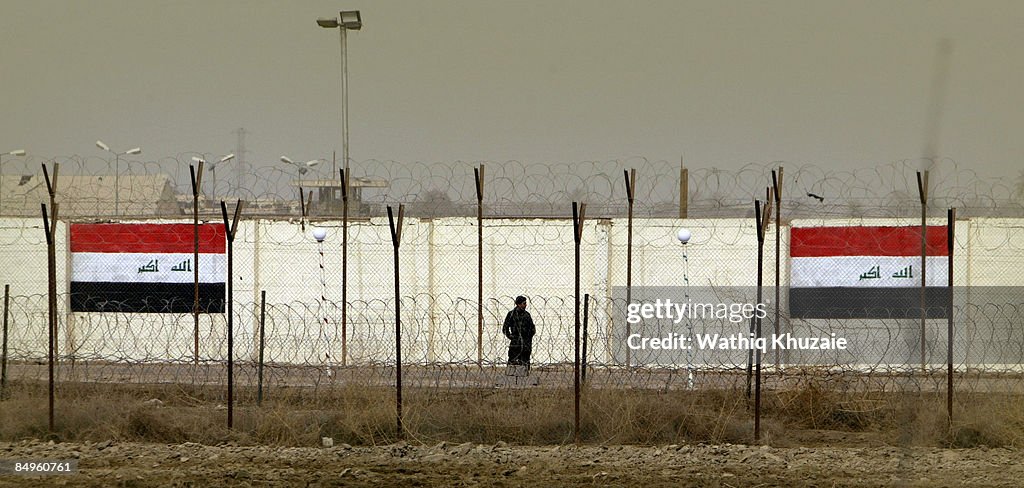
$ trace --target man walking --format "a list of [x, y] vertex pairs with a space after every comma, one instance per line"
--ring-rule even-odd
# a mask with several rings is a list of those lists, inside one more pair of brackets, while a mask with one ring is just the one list
[[510, 342], [508, 353], [508, 364], [525, 366], [528, 372], [530, 361], [530, 355], [532, 347], [532, 340], [535, 334], [535, 326], [530, 313], [526, 311], [527, 299], [523, 295], [515, 298], [515, 307], [506, 316], [502, 329], [504, 335]]

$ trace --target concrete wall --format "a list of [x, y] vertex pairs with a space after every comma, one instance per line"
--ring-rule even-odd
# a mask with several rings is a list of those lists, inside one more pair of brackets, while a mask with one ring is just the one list
[[[260, 292], [266, 290], [268, 305], [266, 356], [270, 362], [310, 364], [341, 361], [341, 222], [318, 222], [329, 234], [321, 246], [295, 222], [263, 220], [241, 221], [234, 246], [233, 296], [236, 358], [249, 359], [256, 356]], [[574, 251], [571, 220], [485, 220], [483, 265], [484, 327], [483, 354], [486, 361], [503, 361], [506, 344], [499, 327], [516, 294], [528, 295], [539, 332], [534, 345], [534, 362], [571, 362], [574, 327]], [[477, 360], [477, 228], [473, 218], [405, 219], [400, 253], [404, 359], [410, 362]], [[680, 286], [684, 272], [694, 286], [755, 286], [758, 240], [752, 219], [636, 219], [633, 228], [633, 286]], [[193, 320], [191, 314], [67, 314], [64, 304], [69, 266], [67, 223], [61, 221], [57, 234], [57, 275], [60, 300], [61, 355], [131, 361], [191, 361], [193, 353]], [[349, 225], [348, 356], [352, 362], [394, 361], [394, 305], [393, 254], [387, 218], [377, 218]], [[0, 281], [11, 284], [13, 299], [10, 349], [13, 357], [42, 358], [46, 350], [46, 246], [40, 219], [0, 218]], [[627, 220], [593, 220], [585, 222], [581, 252], [581, 291], [593, 296], [591, 324], [591, 360], [609, 362], [615, 338], [611, 318], [614, 312], [613, 289], [626, 285]], [[1024, 283], [1024, 219], [972, 219], [958, 222], [955, 274], [956, 285], [987, 286], [1018, 286]], [[1017, 316], [973, 309], [958, 330], [958, 363], [1020, 362], [1016, 349], [1024, 340], [1013, 327]], [[206, 314], [200, 321], [200, 358], [219, 360], [226, 356], [226, 316]], [[917, 225], [906, 220], [795, 220], [791, 225]], [[880, 336], [879, 324], [859, 324], [860, 330], [843, 329], [853, 340], [892, 342], [891, 335]], [[929, 360], [944, 360], [944, 326], [936, 322], [929, 333]], [[845, 326], [837, 322], [797, 321], [780, 324], [783, 330], [818, 332]], [[769, 228], [765, 245], [765, 286], [774, 286], [774, 227]], [[894, 349], [869, 361], [904, 361], [915, 352], [908, 344], [906, 351]], [[788, 226], [781, 229], [782, 286], [787, 284]], [[677, 228], [686, 226], [694, 233], [685, 251], [675, 238]], [[930, 225], [945, 225], [944, 219], [934, 219]], [[766, 298], [772, 299], [773, 289], [765, 289]], [[775, 326], [770, 319], [764, 326], [769, 331]], [[914, 327], [908, 323], [881, 327]]]

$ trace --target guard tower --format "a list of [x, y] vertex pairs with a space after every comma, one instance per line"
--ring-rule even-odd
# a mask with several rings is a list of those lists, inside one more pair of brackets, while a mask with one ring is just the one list
[[[300, 187], [305, 191], [316, 190], [317, 198], [309, 215], [337, 215], [341, 213], [343, 208], [342, 187], [340, 180], [336, 179], [300, 179], [291, 181], [291, 186]], [[388, 188], [388, 183], [385, 179], [349, 176], [349, 211], [351, 216], [363, 216], [367, 214], [368, 210], [367, 206], [363, 203], [362, 192], [364, 188]]]

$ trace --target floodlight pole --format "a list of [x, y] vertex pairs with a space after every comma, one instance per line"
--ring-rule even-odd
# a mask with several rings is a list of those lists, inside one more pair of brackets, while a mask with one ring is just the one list
[[101, 141], [96, 141], [96, 146], [103, 150], [115, 154], [115, 216], [120, 216], [119, 207], [119, 178], [120, 174], [119, 165], [119, 157], [122, 155], [133, 155], [141, 153], [141, 149], [137, 147], [123, 152], [117, 152], [112, 149]]
[[343, 25], [339, 25], [340, 39], [341, 77], [342, 103], [342, 138], [343, 166], [347, 171], [349, 168], [349, 130], [348, 99], [348, 73], [347, 50], [347, 28]]
[[339, 32], [341, 81], [342, 149], [344, 162], [342, 167], [349, 173], [349, 146], [348, 85], [347, 38], [347, 30], [360, 30], [362, 26], [361, 15], [359, 11], [340, 11], [337, 18], [321, 18], [316, 21], [319, 26], [325, 28], [337, 28]]

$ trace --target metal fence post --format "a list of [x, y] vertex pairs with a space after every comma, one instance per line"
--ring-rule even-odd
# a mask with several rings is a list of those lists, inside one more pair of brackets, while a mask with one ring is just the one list
[[[775, 272], [774, 279], [775, 297], [774, 333], [777, 338], [781, 333], [780, 315], [781, 307], [781, 290], [780, 277], [781, 259], [780, 250], [781, 202], [781, 198], [783, 182], [783, 169], [780, 165], [777, 175], [773, 169], [772, 174], [772, 183], [775, 207]], [[779, 371], [781, 363], [781, 352], [776, 349], [774, 359], [776, 371]]]
[[261, 406], [263, 398], [263, 383], [264, 361], [265, 339], [266, 298], [266, 291], [261, 289], [260, 319], [259, 330], [258, 370], [257, 406]]
[[947, 234], [948, 266], [948, 287], [949, 297], [947, 317], [948, 321], [947, 326], [947, 411], [948, 423], [951, 428], [952, 425], [953, 413], [953, 398], [954, 394], [953, 381], [953, 342], [954, 338], [953, 334], [954, 320], [954, 260], [955, 228], [956, 207], [948, 209], [947, 222], [948, 229]]
[[921, 280], [920, 299], [921, 313], [920, 340], [921, 365], [922, 371], [926, 370], [926, 320], [927, 316], [926, 301], [926, 281], [927, 269], [926, 265], [927, 249], [927, 225], [926, 218], [928, 190], [928, 170], [922, 173], [917, 171], [917, 179], [921, 208]]
[[577, 444], [580, 439], [580, 384], [581, 378], [580, 369], [580, 349], [581, 343], [580, 338], [581, 328], [580, 305], [581, 255], [581, 240], [585, 215], [586, 203], [580, 204], [574, 201], [572, 205], [575, 249], [575, 289], [574, 298], [575, 304], [574, 377], [574, 439]]
[[7, 374], [8, 342], [8, 334], [10, 285], [5, 283], [4, 292], [3, 325], [2, 348], [0, 351], [0, 399], [4, 398], [6, 394]]
[[483, 226], [483, 204], [484, 178], [484, 166], [482, 163], [479, 168], [474, 168], [474, 173], [476, 184], [477, 205], [478, 257], [477, 265], [478, 277], [478, 317], [477, 358], [478, 366], [482, 367], [483, 351]]
[[349, 205], [348, 190], [350, 173], [346, 172], [344, 168], [340, 172], [342, 191], [343, 212], [342, 229], [342, 283], [341, 290], [342, 294], [341, 299], [342, 351], [342, 366], [347, 366], [347, 298], [348, 254], [348, 225]]
[[226, 308], [227, 316], [227, 379], [228, 385], [227, 398], [227, 425], [230, 430], [233, 426], [233, 299], [233, 246], [239, 218], [245, 201], [237, 200], [233, 221], [229, 222], [226, 204], [222, 199], [221, 206], [227, 240], [227, 304]]
[[57, 295], [56, 272], [56, 243], [55, 234], [58, 216], [58, 205], [55, 201], [59, 165], [55, 163], [53, 178], [51, 178], [44, 163], [42, 167], [49, 197], [51, 212], [48, 219], [46, 203], [41, 206], [47, 245], [48, 263], [48, 327], [49, 331], [48, 370], [48, 426], [51, 433], [55, 432], [55, 372], [58, 355], [57, 348]]
[[[771, 216], [771, 188], [769, 188], [763, 215], [760, 202], [755, 200], [755, 215], [757, 227], [758, 247], [757, 293], [757, 306], [762, 302], [763, 274], [764, 247], [765, 235]], [[760, 440], [761, 400], [761, 382], [762, 350], [758, 347], [756, 351], [755, 378], [755, 418], [754, 439], [756, 443]], [[762, 337], [762, 317], [755, 312], [756, 324], [756, 337], [759, 341]]]
[[199, 279], [199, 249], [200, 245], [199, 234], [199, 215], [198, 198], [204, 166], [204, 162], [201, 158], [197, 169], [190, 164], [190, 172], [193, 195], [193, 249], [194, 271], [193, 275], [194, 281], [194, 300], [193, 305], [194, 331], [194, 364], [198, 367], [199, 357], [199, 326], [200, 304]]
[[[626, 296], [625, 301], [627, 308], [631, 301], [632, 277], [633, 224], [636, 180], [636, 170], [632, 169], [629, 171], [624, 170], [625, 183], [627, 195], [628, 210], [627, 231], [627, 252], [626, 275]], [[631, 366], [631, 349], [627, 347], [625, 351], [627, 368]], [[631, 335], [631, 324], [626, 320], [625, 327], [625, 338]]]
[[395, 301], [395, 334], [396, 356], [396, 404], [397, 436], [400, 438], [404, 437], [404, 432], [402, 412], [402, 378], [401, 337], [401, 311], [399, 253], [404, 212], [404, 205], [399, 205], [397, 221], [394, 217], [392, 207], [388, 206], [387, 208], [393, 246]]

